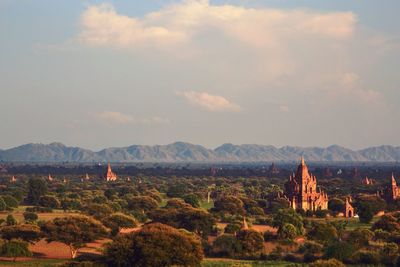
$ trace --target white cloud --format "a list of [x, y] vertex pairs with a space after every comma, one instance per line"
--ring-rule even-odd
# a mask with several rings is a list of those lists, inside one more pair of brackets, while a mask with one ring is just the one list
[[262, 46], [279, 47], [287, 38], [300, 37], [316, 37], [332, 39], [342, 39], [352, 36], [356, 21], [356, 16], [350, 12], [320, 12], [302, 9], [294, 10], [288, 10], [268, 8], [255, 9], [231, 5], [212, 5], [206, 0], [187, 0], [180, 3], [167, 6], [157, 11], [146, 14], [142, 19], [118, 14], [110, 4], [93, 5], [88, 7], [81, 17], [81, 28], [80, 40], [86, 44], [96, 46], [130, 47], [137, 45], [164, 46], [162, 45], [181, 44], [187, 42], [206, 30], [215, 30], [235, 40], [254, 46]]
[[114, 111], [104, 111], [99, 113], [98, 114], [97, 112], [96, 117], [103, 122], [114, 124], [165, 124], [169, 123], [169, 120], [167, 119], [156, 116], [150, 117], [136, 117], [118, 112]]
[[178, 92], [177, 94], [186, 98], [191, 104], [202, 107], [204, 109], [214, 112], [226, 111], [231, 112], [237, 112], [241, 110], [240, 106], [232, 102], [221, 96], [215, 95], [210, 94], [205, 92], [186, 91], [184, 92]]

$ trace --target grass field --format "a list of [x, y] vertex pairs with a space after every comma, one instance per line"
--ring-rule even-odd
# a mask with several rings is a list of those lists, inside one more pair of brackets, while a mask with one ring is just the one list
[[25, 262], [16, 262], [4, 261], [0, 261], [0, 266], [10, 266], [17, 267], [15, 266], [22, 267], [54, 267], [66, 262], [65, 260], [61, 260], [43, 259], [36, 259], [38, 260], [34, 260]]
[[[74, 215], [79, 214], [75, 212], [65, 212], [62, 210], [53, 210], [53, 212], [49, 213], [37, 213], [39, 218], [39, 220], [43, 220], [46, 221], [51, 220], [57, 217], [62, 217]], [[0, 219], [6, 219], [7, 215], [11, 213], [18, 222], [23, 222], [24, 220], [23, 214], [28, 206], [19, 206], [19, 207], [10, 212], [1, 212], [0, 215]]]
[[293, 264], [293, 263], [281, 261], [247, 261], [241, 260], [219, 259], [207, 259], [202, 262], [202, 267], [237, 267], [262, 267], [266, 266], [270, 267], [275, 266], [281, 267], [294, 265]]
[[347, 220], [348, 222], [348, 224], [346, 228], [348, 230], [353, 230], [357, 228], [370, 228], [380, 217], [375, 216], [371, 222], [367, 224], [364, 223], [360, 223], [359, 219], [357, 218], [348, 218], [350, 219], [343, 218], [337, 217], [339, 218], [312, 218], [309, 220], [314, 221], [318, 221], [322, 222], [327, 221], [340, 221]]
[[206, 210], [208, 210], [214, 207], [214, 203], [211, 199], [210, 203], [207, 203], [207, 201], [200, 201], [200, 207]]

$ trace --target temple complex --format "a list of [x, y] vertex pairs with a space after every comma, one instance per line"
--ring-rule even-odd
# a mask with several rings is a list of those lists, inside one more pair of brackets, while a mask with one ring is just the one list
[[393, 173], [392, 172], [391, 183], [387, 188], [383, 189], [385, 190], [378, 191], [378, 195], [384, 199], [389, 202], [397, 199], [400, 197], [399, 190], [398, 186]]
[[117, 175], [112, 171], [110, 163], [108, 163], [108, 167], [106, 175], [106, 181], [116, 181], [117, 179]]
[[290, 201], [290, 206], [294, 209], [299, 209], [315, 211], [319, 209], [324, 210], [328, 210], [328, 197], [326, 193], [317, 187], [316, 177], [310, 174], [306, 165], [303, 157], [302, 156], [300, 165], [298, 166], [296, 174], [290, 176], [289, 180], [285, 184], [285, 197]]
[[269, 168], [269, 173], [272, 174], [279, 174], [279, 170], [276, 166], [275, 163], [272, 163], [270, 167]]
[[350, 204], [351, 198], [346, 198], [344, 214], [344, 217], [349, 218], [350, 218], [354, 217], [355, 213], [354, 215], [354, 207]]
[[367, 185], [373, 185], [374, 183], [373, 179], [371, 179], [366, 176], [362, 181], [362, 184]]

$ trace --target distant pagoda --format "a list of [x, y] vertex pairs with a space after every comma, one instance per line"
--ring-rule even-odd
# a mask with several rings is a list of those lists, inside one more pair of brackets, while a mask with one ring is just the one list
[[108, 163], [108, 167], [106, 175], [106, 181], [116, 181], [117, 179], [117, 177], [116, 173], [115, 173], [112, 171], [110, 163]]

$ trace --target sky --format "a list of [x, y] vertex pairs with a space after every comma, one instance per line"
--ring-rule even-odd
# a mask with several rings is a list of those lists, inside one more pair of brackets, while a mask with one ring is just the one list
[[400, 67], [400, 1], [350, 0], [325, 1], [317, 0], [231, 0], [150, 0], [142, 1], [0, 0], [0, 148], [5, 149], [27, 143], [46, 143], [57, 142], [96, 150], [107, 147], [127, 146], [134, 144], [166, 144], [178, 141], [190, 142], [214, 148], [224, 143], [308, 146], [327, 146], [335, 144], [355, 149], [384, 144], [400, 146]]

